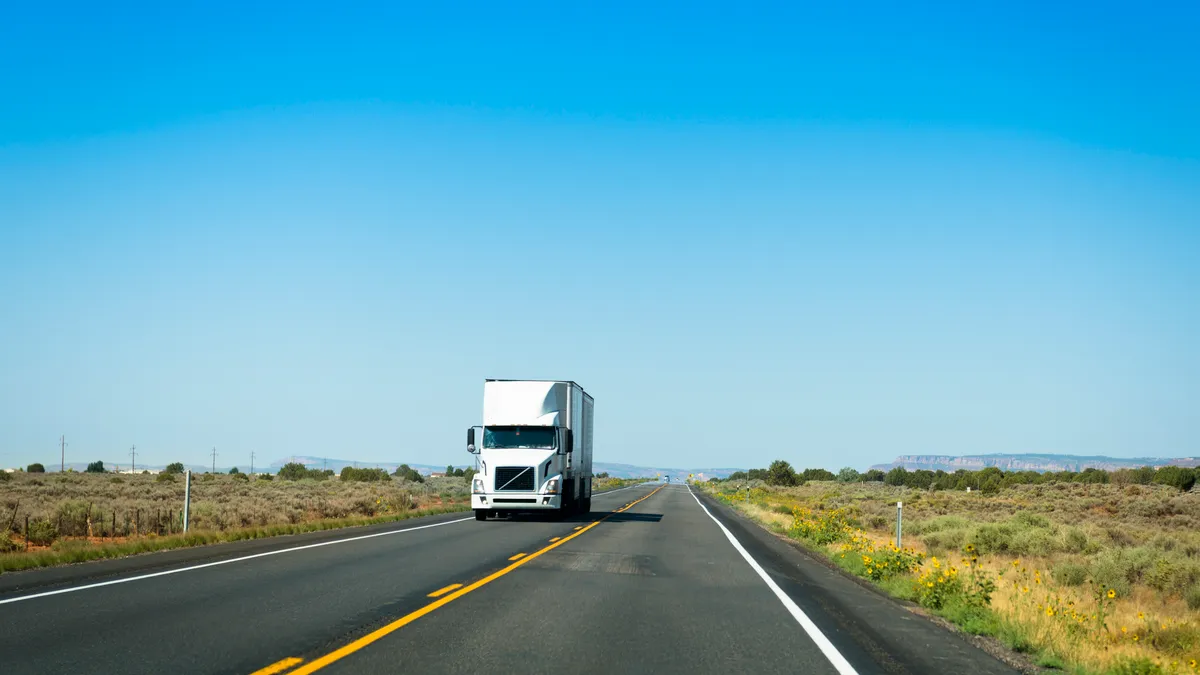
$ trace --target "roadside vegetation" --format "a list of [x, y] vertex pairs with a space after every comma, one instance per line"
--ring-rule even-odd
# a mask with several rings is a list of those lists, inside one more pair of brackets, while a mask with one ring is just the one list
[[611, 477], [607, 472], [595, 474], [592, 488], [594, 493], [624, 488], [654, 480], [650, 478], [623, 478]]
[[182, 466], [156, 475], [65, 472], [52, 474], [20, 472], [0, 477], [0, 572], [119, 556], [149, 551], [390, 521], [469, 508], [469, 477], [396, 477], [376, 469], [352, 469], [339, 479], [330, 471], [311, 470], [299, 465], [287, 465], [277, 474], [193, 474], [189, 533], [181, 533], [184, 492]]
[[[1189, 492], [1198, 478], [1194, 469], [1173, 468], [1053, 474], [1005, 473], [995, 469], [958, 473], [893, 471], [861, 474], [852, 469], [795, 471], [779, 460], [769, 467], [702, 484], [710, 493], [774, 531], [797, 541], [845, 570], [958, 625], [967, 632], [996, 638], [1040, 665], [1082, 675], [1200, 673], [1200, 492]], [[903, 502], [903, 547], [894, 546], [898, 500]]]

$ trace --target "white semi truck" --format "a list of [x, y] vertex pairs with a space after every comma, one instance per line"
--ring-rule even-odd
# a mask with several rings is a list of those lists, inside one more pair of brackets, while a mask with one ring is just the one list
[[468, 451], [477, 455], [477, 473], [473, 479], [471, 501], [477, 520], [486, 520], [488, 515], [527, 511], [549, 511], [564, 514], [590, 511], [592, 491], [592, 439], [594, 400], [580, 385], [570, 381], [508, 380], [488, 379], [484, 385], [483, 426], [468, 429]]

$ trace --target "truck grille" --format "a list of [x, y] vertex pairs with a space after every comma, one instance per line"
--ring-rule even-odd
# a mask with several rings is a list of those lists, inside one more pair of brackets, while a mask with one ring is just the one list
[[496, 491], [533, 491], [535, 486], [535, 471], [533, 467], [496, 467], [495, 487]]

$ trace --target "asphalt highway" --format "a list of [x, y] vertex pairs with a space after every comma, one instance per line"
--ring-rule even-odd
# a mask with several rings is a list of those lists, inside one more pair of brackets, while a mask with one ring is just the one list
[[468, 512], [389, 525], [262, 540], [0, 576], [0, 672], [9, 675], [32, 673], [229, 673], [238, 675], [368, 673], [811, 673], [815, 675], [958, 673], [1009, 675], [1017, 672], [960, 637], [833, 570], [687, 487], [650, 485], [594, 496], [592, 513], [563, 521], [527, 518], [476, 522]]

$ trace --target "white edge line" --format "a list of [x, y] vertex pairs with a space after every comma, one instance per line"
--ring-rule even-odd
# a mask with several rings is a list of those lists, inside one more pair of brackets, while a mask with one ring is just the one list
[[[444, 522], [377, 533], [282, 549], [224, 560], [118, 579], [49, 591], [0, 600], [1, 605], [94, 588], [125, 583], [201, 569], [238, 562], [285, 553], [397, 534], [473, 520], [473, 518], [463, 518]], [[624, 488], [599, 493], [595, 496], [601, 496], [624, 490], [642, 487], [644, 483]]]
[[786, 593], [784, 593], [759, 564], [755, 561], [734, 536], [705, 506], [688, 486], [689, 493], [706, 514], [716, 523], [734, 547], [761, 578], [808, 635], [840, 675], [858, 675], [855, 670], [811, 620]]
[[341, 539], [282, 549], [180, 568], [72, 587], [60, 589], [0, 600], [1, 605], [72, 592], [142, 580], [212, 567], [269, 556], [390, 535], [398, 534], [474, 520], [473, 518], [462, 518], [449, 521]]

